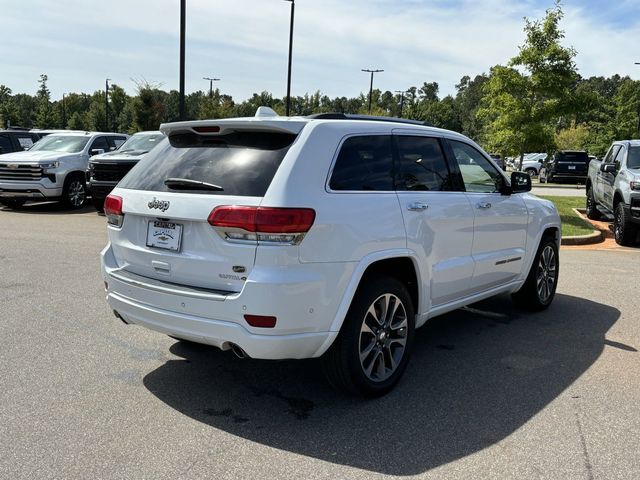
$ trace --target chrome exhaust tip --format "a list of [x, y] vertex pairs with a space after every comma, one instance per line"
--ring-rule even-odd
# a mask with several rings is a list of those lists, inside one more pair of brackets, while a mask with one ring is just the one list
[[236, 356], [241, 359], [248, 358], [248, 354], [240, 347], [237, 345], [232, 343], [230, 346], [231, 349]]

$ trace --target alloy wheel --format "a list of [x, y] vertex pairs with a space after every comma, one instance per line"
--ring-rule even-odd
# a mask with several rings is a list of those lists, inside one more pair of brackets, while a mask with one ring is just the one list
[[539, 298], [543, 303], [547, 302], [553, 293], [557, 275], [557, 268], [556, 255], [555, 251], [551, 245], [546, 245], [541, 253], [538, 265], [537, 277], [537, 281], [536, 285]]
[[69, 186], [68, 191], [68, 195], [69, 203], [74, 207], [78, 207], [82, 206], [85, 201], [85, 188], [82, 181], [76, 180], [72, 180]]
[[404, 305], [398, 297], [392, 294], [384, 294], [377, 298], [369, 307], [363, 319], [360, 331], [359, 342], [359, 356], [361, 366], [366, 377], [375, 382], [382, 382], [389, 378], [398, 368], [405, 354], [408, 330], [407, 315]]

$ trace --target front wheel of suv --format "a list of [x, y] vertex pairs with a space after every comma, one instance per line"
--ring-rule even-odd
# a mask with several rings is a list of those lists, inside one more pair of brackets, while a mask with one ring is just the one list
[[559, 272], [559, 265], [558, 248], [557, 243], [554, 237], [550, 235], [545, 235], [542, 239], [526, 280], [520, 290], [512, 295], [513, 301], [518, 305], [528, 310], [535, 311], [540, 311], [546, 309], [552, 302], [556, 291]]
[[395, 278], [380, 276], [374, 276], [368, 278], [358, 289], [346, 317], [340, 333], [334, 343], [323, 357], [323, 365], [328, 381], [339, 390], [367, 397], [375, 397], [383, 395], [391, 390], [402, 376], [409, 360], [413, 342], [415, 314], [411, 298], [405, 286]]
[[64, 183], [62, 201], [65, 206], [72, 209], [79, 209], [84, 205], [86, 198], [85, 178], [80, 174], [73, 174], [68, 176]]

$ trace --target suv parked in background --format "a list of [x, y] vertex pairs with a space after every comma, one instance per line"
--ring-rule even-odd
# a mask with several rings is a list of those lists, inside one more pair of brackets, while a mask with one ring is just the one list
[[39, 135], [25, 130], [17, 129], [8, 129], [6, 130], [0, 130], [0, 155], [27, 150], [36, 142], [40, 139]]
[[0, 156], [0, 203], [13, 208], [20, 206], [29, 200], [61, 200], [68, 208], [80, 208], [86, 199], [85, 174], [89, 158], [94, 155], [118, 148], [128, 137], [128, 135], [108, 133], [86, 132], [78, 133], [51, 134], [34, 144], [31, 150]]
[[92, 157], [87, 170], [87, 187], [97, 212], [102, 212], [104, 208], [103, 204], [106, 197], [117, 184], [141, 158], [160, 143], [164, 136], [160, 131], [138, 132], [132, 136], [117, 150]]
[[508, 178], [479, 146], [463, 135], [414, 122], [334, 114], [283, 118], [262, 106], [255, 118], [182, 122], [160, 126], [167, 139], [136, 165], [105, 200], [109, 243], [100, 255], [108, 302], [118, 318], [182, 339], [234, 350], [237, 355], [263, 359], [293, 359], [321, 357], [328, 378], [335, 387], [367, 396], [381, 395], [391, 389], [403, 374], [411, 353], [415, 329], [433, 317], [500, 293], [512, 293], [516, 301], [533, 310], [545, 309], [552, 302], [557, 284], [560, 220], [553, 203], [530, 195], [531, 177], [516, 171]]
[[546, 162], [540, 174], [540, 183], [559, 181], [576, 180], [582, 184], [586, 181], [590, 159], [586, 151], [573, 151], [565, 150], [556, 152], [554, 156]]
[[519, 158], [516, 158], [515, 161], [516, 168], [524, 172], [528, 173], [531, 177], [538, 176], [546, 158], [547, 158], [547, 154], [543, 153], [529, 153], [524, 156], [521, 168], [519, 168]]
[[636, 241], [640, 227], [640, 140], [624, 140], [613, 143], [603, 161], [593, 160], [589, 163], [588, 177], [586, 185], [586, 212], [588, 217], [592, 219], [600, 219], [600, 210], [614, 215], [614, 235], [616, 242], [622, 245], [631, 245]]

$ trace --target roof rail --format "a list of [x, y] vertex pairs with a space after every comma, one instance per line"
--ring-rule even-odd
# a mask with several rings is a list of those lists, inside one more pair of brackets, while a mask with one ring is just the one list
[[305, 118], [323, 120], [352, 120], [375, 121], [388, 122], [424, 126], [433, 127], [434, 125], [428, 122], [392, 117], [376, 116], [355, 114], [333, 113], [321, 113], [308, 116]]

